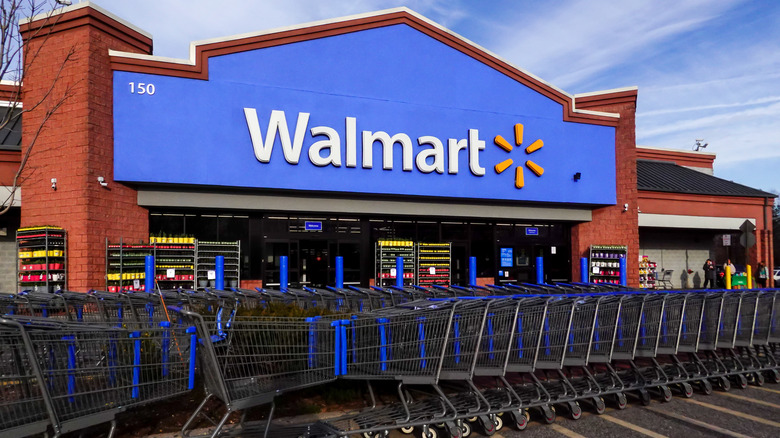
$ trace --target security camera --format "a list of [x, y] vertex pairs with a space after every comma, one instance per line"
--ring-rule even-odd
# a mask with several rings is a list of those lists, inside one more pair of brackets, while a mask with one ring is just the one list
[[57, 188], [57, 179], [55, 178], [51, 178], [51, 188], [54, 190], [58, 189]]
[[108, 184], [102, 176], [98, 176], [97, 179], [97, 180], [102, 187], [106, 188], [108, 185]]

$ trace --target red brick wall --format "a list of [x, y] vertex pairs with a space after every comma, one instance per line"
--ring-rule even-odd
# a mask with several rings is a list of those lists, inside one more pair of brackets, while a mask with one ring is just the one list
[[263, 280], [243, 279], [240, 282], [240, 288], [248, 289], [261, 288], [263, 287]]
[[11, 186], [15, 175], [18, 169], [20, 161], [21, 152], [13, 151], [0, 151], [0, 186]]
[[691, 151], [673, 150], [657, 148], [652, 148], [637, 146], [637, 159], [660, 161], [669, 161], [681, 166], [701, 168], [713, 169], [714, 162], [716, 155], [712, 153], [707, 153], [699, 151]]
[[[576, 103], [577, 108], [620, 114], [620, 119], [616, 128], [615, 136], [617, 205], [593, 210], [592, 221], [573, 226], [571, 235], [572, 257], [572, 278], [580, 279], [580, 258], [588, 256], [589, 246], [599, 244], [624, 245], [628, 247], [627, 272], [629, 286], [638, 287], [639, 272], [637, 263], [639, 246], [637, 198], [636, 152], [635, 131], [636, 90], [589, 96], [585, 98], [577, 98]], [[624, 212], [622, 206], [628, 203], [628, 211]]]
[[[25, 54], [26, 59], [32, 59], [32, 53], [37, 53], [34, 63], [25, 70], [23, 98], [24, 108], [30, 110], [41, 100], [54, 80], [67, 52], [73, 48], [76, 52], [73, 60], [65, 64], [59, 83], [43, 104], [25, 114], [23, 121], [23, 148], [36, 138], [29, 162], [24, 171], [21, 226], [56, 225], [68, 230], [68, 289], [83, 291], [92, 288], [103, 288], [105, 272], [105, 238], [116, 240], [120, 237], [142, 239], [148, 235], [148, 211], [137, 206], [136, 191], [113, 181], [113, 150], [112, 75], [108, 53], [109, 49], [151, 53], [151, 40], [87, 6], [59, 16], [55, 25], [42, 32], [33, 32], [35, 28], [47, 24], [41, 20], [21, 26], [20, 30], [28, 42]], [[47, 111], [69, 86], [73, 93], [36, 135]], [[101, 187], [96, 179], [102, 175], [108, 183], [108, 188]], [[57, 191], [51, 188], [51, 178], [57, 178]]]

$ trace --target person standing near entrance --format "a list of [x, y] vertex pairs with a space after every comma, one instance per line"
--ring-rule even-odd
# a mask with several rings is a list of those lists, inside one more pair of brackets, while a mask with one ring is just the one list
[[724, 263], [723, 267], [725, 273], [727, 267], [730, 271], [730, 275], [734, 275], [736, 273], [736, 269], [730, 259], [727, 259], [726, 263]]
[[733, 277], [736, 273], [736, 269], [730, 259], [727, 259], [723, 266], [723, 271], [724, 279], [723, 277], [724, 288], [727, 283], [727, 275], [728, 277], [728, 282], [732, 282], [731, 284], [733, 285]]
[[764, 262], [759, 262], [757, 269], [758, 274], [757, 275], [757, 283], [760, 289], [766, 288], [768, 273], [767, 267], [762, 263]]
[[707, 259], [703, 266], [704, 276], [705, 280], [703, 286], [704, 289], [715, 288], [716, 270], [714, 263], [711, 259]]

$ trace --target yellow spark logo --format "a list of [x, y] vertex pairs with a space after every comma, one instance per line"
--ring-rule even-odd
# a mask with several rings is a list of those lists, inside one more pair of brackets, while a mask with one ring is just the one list
[[[507, 152], [512, 152], [514, 146], [498, 134], [494, 139], [494, 143], [499, 147], [503, 149]], [[518, 190], [524, 187], [524, 175], [522, 166], [517, 166], [515, 173], [515, 186]], [[527, 160], [524, 165], [539, 178], [545, 172], [542, 167], [530, 160]], [[523, 144], [523, 125], [518, 123], [514, 128], [515, 145], [519, 147]], [[501, 162], [494, 167], [496, 173], [500, 174], [513, 165], [514, 161], [510, 158]], [[542, 148], [544, 143], [541, 139], [537, 139], [532, 144], [525, 148], [526, 154], [530, 154]]]

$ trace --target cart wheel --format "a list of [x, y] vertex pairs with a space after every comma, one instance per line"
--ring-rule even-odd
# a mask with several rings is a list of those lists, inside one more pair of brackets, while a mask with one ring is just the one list
[[582, 410], [578, 402], [574, 401], [576, 402], [568, 402], [567, 405], [571, 419], [573, 420], [577, 420], [581, 418], [582, 414]]
[[651, 399], [650, 395], [647, 390], [643, 389], [640, 389], [639, 392], [640, 403], [644, 406], [647, 406], [651, 404]]
[[496, 415], [492, 418], [495, 425], [495, 427], [496, 431], [500, 431], [504, 426], [504, 422], [500, 415]]
[[446, 431], [445, 437], [453, 438], [462, 438], [463, 436], [461, 428], [455, 423], [449, 422], [445, 424], [444, 430]]
[[779, 372], [775, 369], [770, 369], [772, 370], [767, 370], [767, 374], [768, 380], [772, 383], [780, 383], [780, 372]]
[[472, 431], [472, 428], [470, 424], [466, 421], [467, 422], [461, 422], [460, 427], [461, 431], [461, 435], [463, 438], [467, 438], [471, 435]]
[[420, 437], [423, 438], [438, 438], [438, 433], [435, 428], [423, 426]]
[[765, 380], [764, 375], [760, 372], [754, 372], [753, 375], [752, 383], [757, 386], [762, 387], [760, 386], [764, 386], [765, 382]]
[[528, 422], [530, 419], [530, 415], [528, 411], [523, 409], [519, 409], [521, 410], [511, 412], [511, 416], [514, 422], [516, 428], [520, 431], [527, 429]]
[[693, 389], [690, 383], [686, 382], [684, 382], [680, 384], [681, 390], [682, 393], [685, 398], [691, 398], [693, 395]]
[[616, 405], [617, 409], [622, 410], [626, 409], [627, 405], [627, 398], [625, 394], [626, 393], [620, 392], [615, 395], [615, 397]]
[[731, 384], [727, 377], [723, 376], [722, 375], [719, 379], [719, 388], [725, 392], [728, 392], [731, 388]]
[[401, 427], [400, 430], [402, 433], [407, 434], [411, 434], [413, 433], [415, 429], [414, 426], [408, 426], [406, 427]]
[[556, 412], [554, 406], [545, 405], [540, 407], [544, 423], [547, 424], [551, 424], [555, 422], [556, 416]]
[[591, 400], [593, 400], [593, 405], [595, 409], [596, 414], [601, 415], [605, 413], [606, 409], [606, 405], [604, 400], [603, 397], [595, 397]]
[[477, 417], [471, 417], [467, 418], [467, 421], [472, 423], [477, 421]]
[[670, 402], [674, 396], [668, 386], [662, 386], [660, 387], [662, 394], [662, 400], [665, 402]]
[[496, 424], [487, 416], [478, 416], [478, 422], [482, 431], [485, 436], [492, 436], [496, 431]]
[[743, 374], [738, 374], [735, 379], [736, 380], [736, 384], [739, 389], [744, 389], [747, 387], [748, 383], [746, 376]]
[[711, 395], [713, 391], [713, 387], [712, 384], [709, 379], [704, 379], [699, 382], [701, 391], [706, 395]]

